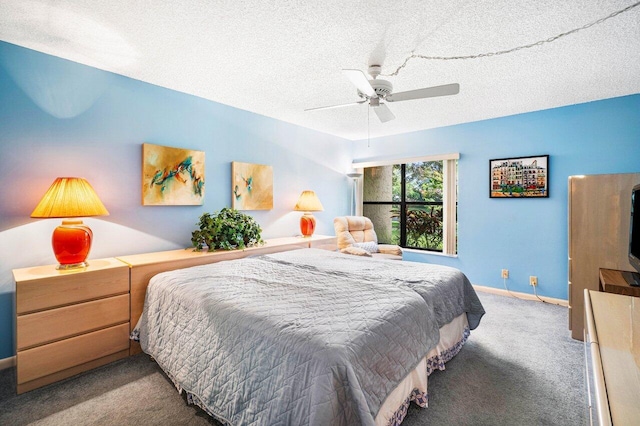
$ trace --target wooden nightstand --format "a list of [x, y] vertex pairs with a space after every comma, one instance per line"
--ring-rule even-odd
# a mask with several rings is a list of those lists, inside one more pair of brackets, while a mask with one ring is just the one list
[[54, 265], [13, 270], [16, 285], [16, 308], [17, 392], [22, 393], [128, 356], [129, 352], [129, 266], [116, 259], [105, 259], [91, 260], [89, 266], [80, 270], [62, 271], [56, 270]]
[[631, 296], [640, 297], [640, 287], [630, 286], [622, 276], [623, 271], [610, 269], [600, 269], [600, 289], [605, 292]]

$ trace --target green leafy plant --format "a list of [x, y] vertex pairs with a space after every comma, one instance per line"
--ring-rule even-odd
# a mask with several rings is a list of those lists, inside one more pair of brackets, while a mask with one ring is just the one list
[[442, 250], [443, 238], [443, 211], [441, 206], [425, 206], [425, 207], [408, 211], [406, 220], [407, 230], [407, 246], [421, 247], [438, 250]]
[[[407, 211], [406, 220], [406, 241], [407, 247], [424, 248], [435, 250], [442, 250], [443, 238], [443, 213], [442, 206], [437, 205], [433, 206], [416, 206]], [[399, 218], [400, 212], [398, 208], [392, 208], [390, 217], [393, 219], [393, 228], [392, 243], [399, 244], [400, 240]]]
[[206, 246], [209, 250], [220, 249], [226, 250], [241, 249], [255, 245], [264, 243], [261, 237], [262, 229], [255, 220], [250, 216], [234, 209], [224, 208], [218, 212], [202, 214], [198, 223], [199, 229], [193, 231], [191, 240], [195, 251], [202, 251]]

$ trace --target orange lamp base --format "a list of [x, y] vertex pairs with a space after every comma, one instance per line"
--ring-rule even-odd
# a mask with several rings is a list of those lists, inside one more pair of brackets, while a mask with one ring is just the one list
[[301, 232], [304, 237], [311, 237], [315, 231], [316, 223], [315, 217], [309, 212], [305, 212], [300, 221], [300, 228]]
[[80, 268], [88, 266], [86, 259], [90, 251], [93, 234], [90, 228], [83, 224], [82, 220], [63, 220], [62, 224], [55, 229], [52, 236], [52, 245], [55, 256], [59, 263], [56, 269], [67, 269]]

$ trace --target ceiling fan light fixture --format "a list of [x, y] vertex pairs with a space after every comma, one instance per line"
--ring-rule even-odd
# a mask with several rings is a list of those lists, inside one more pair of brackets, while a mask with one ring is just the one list
[[368, 80], [374, 90], [376, 95], [383, 98], [388, 95], [392, 93], [393, 89], [392, 83], [386, 80], [380, 79]]

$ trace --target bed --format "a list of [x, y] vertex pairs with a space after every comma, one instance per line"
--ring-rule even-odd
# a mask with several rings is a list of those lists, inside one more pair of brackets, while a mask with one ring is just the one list
[[470, 331], [478, 326], [484, 310], [467, 278], [455, 268], [425, 264], [361, 258], [318, 249], [303, 249], [200, 266], [158, 274], [149, 281], [143, 313], [132, 335], [165, 372], [180, 392], [186, 392], [187, 399], [224, 424], [237, 425], [373, 425], [400, 424], [411, 401], [421, 406], [428, 405], [427, 376], [435, 369], [444, 369], [444, 364], [460, 350]]

